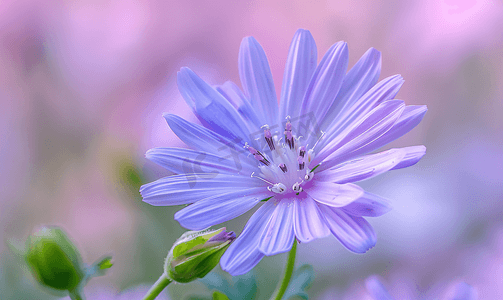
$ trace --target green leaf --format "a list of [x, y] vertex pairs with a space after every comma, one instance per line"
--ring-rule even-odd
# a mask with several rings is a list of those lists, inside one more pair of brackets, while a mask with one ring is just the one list
[[[112, 168], [116, 178], [117, 182], [117, 186], [120, 187], [121, 191], [127, 194], [130, 199], [140, 200], [142, 195], [138, 192], [142, 184], [147, 182], [142, 173], [141, 169], [138, 164], [129, 157], [126, 156], [119, 153], [113, 155], [110, 167]], [[143, 202], [140, 201], [134, 201], [133, 204], [137, 205]]]
[[310, 286], [314, 280], [314, 271], [311, 265], [305, 264], [300, 267], [295, 271], [291, 281], [283, 298], [287, 300], [296, 300], [300, 299], [307, 300], [309, 295], [305, 292]]
[[208, 296], [201, 296], [191, 295], [184, 299], [187, 300], [212, 300], [212, 298]]
[[212, 272], [202, 279], [199, 280], [206, 285], [209, 290], [216, 290], [221, 292], [228, 296], [229, 299], [236, 300], [246, 299], [247, 300], [251, 300], [255, 299], [257, 292], [257, 287], [255, 277], [253, 271], [251, 271], [245, 274], [237, 276], [233, 276], [230, 281], [232, 281], [232, 286], [227, 278], [215, 272]]
[[107, 256], [97, 263], [96, 264], [99, 270], [102, 270], [110, 268], [113, 266], [112, 259], [112, 257], [111, 256]]
[[106, 256], [101, 258], [97, 260], [97, 261], [87, 268], [86, 273], [86, 279], [87, 281], [95, 277], [104, 276], [106, 272], [106, 270], [112, 267], [113, 265], [112, 260], [112, 256], [108, 255]]
[[252, 271], [242, 275], [232, 277], [233, 285], [233, 290], [236, 295], [235, 299], [255, 299], [257, 292], [257, 286], [255, 277]]
[[210, 290], [217, 290], [222, 292], [226, 294], [231, 294], [229, 293], [231, 290], [231, 286], [225, 277], [215, 272], [212, 272], [208, 274], [208, 275], [201, 279], [199, 281], [203, 283]]
[[213, 294], [213, 300], [229, 300], [229, 299], [226, 295], [221, 292], [217, 291], [214, 291]]

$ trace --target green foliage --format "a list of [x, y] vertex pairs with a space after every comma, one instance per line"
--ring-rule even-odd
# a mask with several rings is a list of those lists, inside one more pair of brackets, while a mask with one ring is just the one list
[[246, 274], [238, 276], [233, 276], [231, 279], [232, 284], [223, 276], [214, 272], [207, 275], [207, 276], [200, 280], [203, 283], [211, 290], [216, 290], [221, 292], [228, 296], [232, 300], [236, 300], [240, 299], [247, 300], [251, 300], [256, 299], [257, 290], [257, 286], [255, 278], [253, 272], [249, 272]]
[[112, 257], [111, 256], [107, 256], [109, 257], [106, 257], [97, 263], [96, 264], [100, 270], [104, 270], [112, 267], [113, 265], [112, 261]]
[[221, 292], [217, 291], [214, 291], [213, 294], [213, 300], [229, 300], [229, 299], [226, 295]]
[[140, 169], [130, 158], [126, 157], [119, 157], [114, 158], [114, 163], [115, 175], [117, 179], [118, 186], [133, 199], [139, 200], [140, 198], [139, 190], [142, 184], [146, 182], [146, 181]]
[[[246, 274], [238, 276], [234, 276], [229, 280], [222, 275], [215, 272], [208, 274], [207, 276], [200, 280], [209, 290], [216, 291], [226, 296], [231, 300], [257, 300], [257, 286], [255, 277], [252, 270]], [[314, 272], [311, 265], [305, 264], [295, 270], [289, 285], [283, 298], [285, 300], [307, 300], [308, 296], [306, 292], [314, 280]], [[204, 298], [191, 297], [190, 300], [202, 299]]]
[[310, 286], [314, 280], [315, 276], [314, 275], [314, 271], [311, 265], [304, 264], [295, 271], [288, 287], [283, 298], [287, 300], [298, 300], [300, 299], [307, 300], [309, 295], [305, 292]]
[[14, 254], [26, 261], [29, 269], [38, 283], [47, 288], [47, 292], [57, 295], [64, 295], [69, 293], [72, 299], [82, 299], [82, 289], [92, 277], [100, 276], [105, 274], [105, 270], [113, 266], [111, 256], [103, 257], [91, 266], [86, 265], [82, 260], [81, 256], [77, 248], [72, 241], [61, 228], [54, 226], [44, 226], [29, 236], [25, 243], [25, 249], [22, 250], [11, 241], [9, 245]]
[[112, 260], [112, 256], [105, 256], [97, 261], [93, 264], [87, 268], [86, 280], [88, 280], [94, 277], [96, 277], [105, 275], [105, 271], [113, 266]]

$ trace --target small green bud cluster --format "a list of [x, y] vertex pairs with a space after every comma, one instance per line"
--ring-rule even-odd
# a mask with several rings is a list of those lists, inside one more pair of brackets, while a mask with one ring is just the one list
[[74, 290], [84, 278], [86, 273], [85, 268], [80, 254], [77, 249], [65, 233], [59, 228], [42, 227], [28, 238], [26, 245], [26, 259], [36, 279], [45, 286], [59, 290]]
[[112, 267], [111, 257], [105, 257], [94, 264], [89, 266], [84, 263], [78, 249], [61, 228], [57, 227], [49, 227], [43, 226], [27, 238], [24, 256], [29, 267], [36, 280], [43, 285], [51, 289], [62, 291], [69, 291], [70, 294], [80, 294], [83, 287], [90, 278], [104, 274], [104, 270]]

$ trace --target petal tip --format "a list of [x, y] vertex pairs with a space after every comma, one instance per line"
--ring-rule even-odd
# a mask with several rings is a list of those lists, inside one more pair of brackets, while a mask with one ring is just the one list
[[144, 157], [150, 160], [153, 161], [155, 154], [155, 148], [154, 148], [147, 150], [144, 156], [146, 156]]
[[258, 41], [252, 36], [247, 36], [242, 39], [241, 47], [242, 46], [246, 46], [252, 44], [258, 44]]
[[168, 121], [173, 118], [174, 115], [170, 113], [165, 112], [163, 113], [162, 114], [163, 118], [167, 120], [165, 121]]

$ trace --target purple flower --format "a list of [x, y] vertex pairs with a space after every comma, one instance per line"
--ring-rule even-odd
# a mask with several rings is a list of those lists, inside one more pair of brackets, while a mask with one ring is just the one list
[[[471, 286], [463, 282], [459, 282], [446, 291], [440, 299], [440, 295], [429, 295], [425, 298], [418, 297], [417, 299], [432, 299], [455, 300], [477, 300], [478, 298], [476, 290]], [[387, 290], [378, 278], [374, 276], [372, 276], [365, 281], [365, 285], [368, 292], [374, 300], [394, 300], [395, 298], [391, 296]]]
[[204, 126], [193, 124], [169, 113], [164, 116], [172, 130], [189, 146], [197, 150], [173, 148], [157, 148], [147, 151], [146, 157], [178, 175], [166, 177], [143, 186], [140, 191], [145, 202], [156, 206], [191, 204], [175, 214], [175, 219], [185, 228], [199, 230], [240, 216], [258, 204], [263, 204], [250, 219], [239, 237], [228, 249], [221, 259], [221, 267], [233, 275], [246, 273], [256, 265], [264, 255], [273, 255], [288, 251], [295, 240], [307, 242], [333, 234], [348, 250], [362, 254], [375, 245], [376, 241], [374, 230], [364, 218], [380, 216], [391, 209], [387, 200], [367, 192], [353, 183], [373, 177], [386, 171], [412, 166], [425, 154], [425, 146], [415, 146], [366, 155], [405, 134], [419, 123], [427, 110], [425, 106], [406, 106], [402, 100], [392, 100], [403, 83], [402, 77], [396, 74], [377, 83], [381, 67], [381, 53], [371, 47], [348, 73], [348, 51], [346, 43], [338, 42], [329, 49], [318, 65], [316, 45], [309, 31], [300, 29], [295, 34], [288, 54], [279, 107], [268, 61], [260, 44], [252, 37], [243, 38], [239, 55], [239, 71], [244, 93], [232, 82], [212, 87], [187, 68], [182, 68], [178, 74], [178, 86], [181, 94]]

